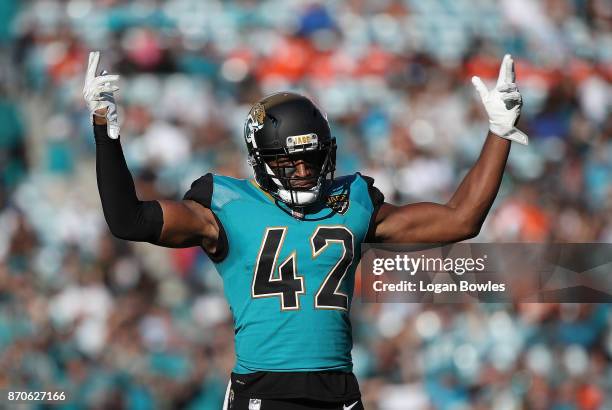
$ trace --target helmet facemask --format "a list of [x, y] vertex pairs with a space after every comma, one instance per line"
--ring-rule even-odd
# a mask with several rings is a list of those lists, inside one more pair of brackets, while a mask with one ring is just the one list
[[[335, 169], [335, 152], [336, 148], [335, 139], [324, 143], [319, 143], [315, 134], [303, 136], [293, 136], [287, 137], [288, 142], [293, 138], [299, 138], [310, 141], [306, 144], [291, 144], [290, 141], [284, 149], [253, 149], [248, 161], [254, 168], [255, 177], [260, 186], [281, 201], [292, 207], [304, 207], [317, 201], [323, 188], [324, 182], [328, 179], [332, 180]], [[303, 176], [296, 175], [300, 167], [305, 167], [307, 175]]]

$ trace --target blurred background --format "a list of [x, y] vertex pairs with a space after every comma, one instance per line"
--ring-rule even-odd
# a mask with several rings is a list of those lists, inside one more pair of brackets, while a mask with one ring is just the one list
[[[213, 265], [200, 249], [168, 249], [112, 239], [105, 224], [97, 191], [92, 126], [81, 92], [88, 51], [102, 50], [101, 67], [121, 75], [122, 144], [141, 199], [180, 198], [193, 180], [209, 171], [235, 176], [250, 176], [242, 136], [243, 122], [251, 104], [268, 92], [289, 89], [308, 93], [328, 114], [339, 145], [339, 174], [360, 171], [373, 177], [389, 202], [447, 201], [467, 170], [474, 163], [487, 132], [486, 115], [469, 80], [473, 74], [493, 83], [503, 54], [512, 52], [525, 104], [519, 125], [530, 137], [530, 146], [513, 145], [501, 191], [476, 242], [612, 242], [612, 2], [605, 0], [363, 0], [318, 2], [309, 0], [230, 1], [10, 0], [0, 2], [0, 255], [0, 388], [68, 391], [73, 401], [59, 408], [126, 409], [170, 408], [219, 409], [234, 358], [230, 315]], [[356, 297], [353, 310], [355, 368], [368, 409], [394, 410], [525, 409], [581, 410], [612, 409], [612, 312], [608, 305], [551, 304], [442, 306], [411, 304], [362, 304]]]

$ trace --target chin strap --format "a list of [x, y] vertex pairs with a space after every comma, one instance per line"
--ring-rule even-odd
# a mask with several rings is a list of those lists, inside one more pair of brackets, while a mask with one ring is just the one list
[[313, 203], [318, 199], [320, 188], [317, 184], [317, 186], [308, 191], [290, 191], [283, 188], [278, 188], [278, 194], [281, 200], [286, 203], [291, 204], [293, 203], [300, 206], [304, 205], [308, 205]]

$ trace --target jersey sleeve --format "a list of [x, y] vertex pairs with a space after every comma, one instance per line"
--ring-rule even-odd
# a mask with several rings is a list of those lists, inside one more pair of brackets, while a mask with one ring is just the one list
[[368, 230], [365, 238], [365, 242], [370, 242], [374, 240], [375, 227], [375, 223], [377, 214], [385, 199], [383, 194], [374, 184], [374, 179], [368, 176], [363, 175], [359, 174], [364, 180], [367, 184], [368, 194], [372, 203], [373, 208], [368, 227]]
[[219, 227], [219, 235], [217, 248], [214, 254], [205, 251], [210, 258], [214, 263], [221, 263], [225, 258], [229, 250], [229, 244], [225, 230], [220, 220], [212, 209], [212, 200], [214, 192], [214, 178], [212, 173], [208, 173], [194, 181], [191, 185], [190, 189], [183, 195], [183, 200], [193, 200], [206, 208], [210, 209]]

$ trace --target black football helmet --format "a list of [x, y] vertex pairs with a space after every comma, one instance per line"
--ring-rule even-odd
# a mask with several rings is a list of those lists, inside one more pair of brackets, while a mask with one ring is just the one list
[[[252, 107], [247, 117], [244, 128], [244, 135], [248, 151], [248, 162], [253, 168], [255, 179], [260, 187], [276, 198], [292, 207], [304, 207], [317, 201], [321, 194], [326, 180], [333, 180], [335, 168], [336, 140], [332, 137], [326, 116], [309, 98], [293, 92], [280, 92], [265, 97]], [[295, 165], [291, 162], [301, 160], [307, 163], [314, 173], [308, 177], [295, 176]], [[309, 183], [305, 184], [306, 179]]]

